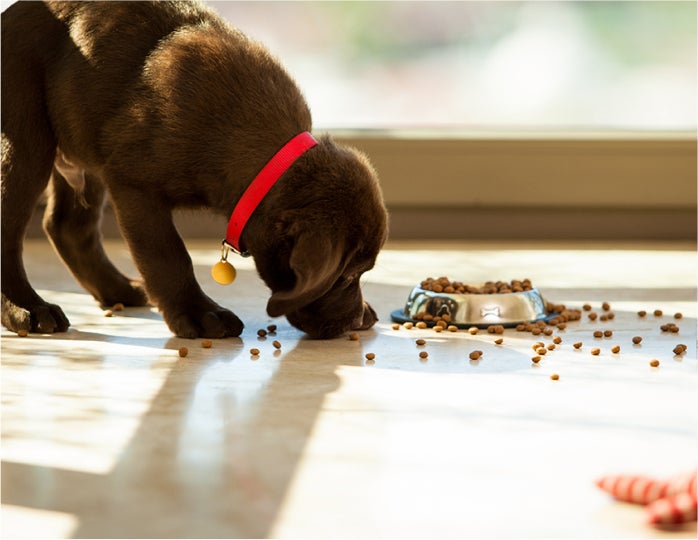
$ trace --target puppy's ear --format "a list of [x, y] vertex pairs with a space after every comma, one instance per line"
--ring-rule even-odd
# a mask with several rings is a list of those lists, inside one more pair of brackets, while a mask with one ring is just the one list
[[289, 263], [296, 276], [296, 283], [292, 289], [273, 293], [267, 304], [267, 313], [274, 318], [297, 310], [317, 299], [330, 290], [341, 274], [344, 268], [344, 244], [340, 241], [334, 241], [321, 234], [304, 232], [297, 238], [292, 251]]

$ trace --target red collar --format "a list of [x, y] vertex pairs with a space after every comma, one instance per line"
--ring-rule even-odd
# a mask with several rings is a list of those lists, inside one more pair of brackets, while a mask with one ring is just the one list
[[298, 158], [308, 150], [318, 144], [309, 132], [302, 132], [294, 137], [281, 148], [264, 166], [243, 194], [232, 212], [227, 228], [224, 244], [244, 256], [250, 255], [241, 245], [241, 235], [250, 217], [269, 191], [279, 179]]

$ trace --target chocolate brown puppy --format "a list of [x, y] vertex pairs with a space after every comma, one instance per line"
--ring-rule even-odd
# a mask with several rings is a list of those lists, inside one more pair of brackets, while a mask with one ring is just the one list
[[[102, 305], [155, 303], [172, 331], [183, 338], [238, 336], [244, 327], [239, 318], [204, 294], [195, 279], [191, 260], [172, 222], [173, 208], [207, 208], [228, 218], [244, 191], [272, 156], [298, 133], [311, 130], [311, 115], [301, 92], [282, 66], [260, 45], [226, 24], [204, 5], [188, 2], [18, 2], [2, 13], [2, 324], [13, 331], [53, 332], [66, 330], [70, 323], [60, 307], [45, 302], [29, 284], [22, 261], [22, 242], [28, 220], [41, 194], [49, 188], [44, 227], [52, 243], [75, 277]], [[375, 312], [364, 302], [359, 285], [360, 274], [371, 268], [386, 236], [387, 218], [376, 176], [367, 159], [355, 150], [339, 147], [326, 136], [291, 165], [257, 207], [240, 236], [254, 260], [259, 274], [272, 291], [266, 309], [271, 316], [286, 315], [290, 322], [313, 337], [330, 338], [350, 329], [366, 329], [376, 322]], [[131, 280], [116, 270], [103, 251], [99, 226], [105, 198], [110, 197], [123, 233], [143, 280]]]

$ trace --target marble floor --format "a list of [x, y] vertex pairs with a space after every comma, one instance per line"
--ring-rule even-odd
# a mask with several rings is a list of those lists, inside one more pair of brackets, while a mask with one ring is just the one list
[[[282, 319], [271, 321], [264, 312], [268, 294], [249, 260], [238, 261], [239, 279], [229, 287], [218, 286], [208, 274], [219, 253], [217, 242], [187, 242], [201, 283], [210, 295], [235, 311], [247, 324], [241, 339], [214, 340], [212, 348], [172, 336], [154, 308], [127, 309], [107, 318], [91, 297], [78, 287], [44, 240], [28, 241], [25, 258], [32, 283], [47, 300], [61, 305], [73, 324], [69, 333], [23, 337], [2, 330], [2, 538], [256, 537], [357, 538], [696, 538], [695, 524], [670, 531], [645, 525], [642, 508], [614, 501], [595, 487], [594, 480], [603, 474], [625, 472], [667, 476], [695, 468], [698, 445], [698, 374], [696, 356], [696, 253], [694, 244], [544, 243], [392, 243], [382, 252], [375, 269], [364, 277], [364, 293], [382, 318], [375, 328], [362, 333], [359, 340], [310, 341]], [[507, 329], [499, 346], [492, 335], [392, 329], [388, 314], [403, 304], [412, 286], [429, 275], [475, 281], [529, 277], [549, 300], [578, 308], [588, 301], [597, 313], [605, 300], [617, 316], [609, 322], [582, 320], [557, 333], [564, 342], [537, 364], [531, 363], [533, 336]], [[123, 271], [134, 272], [124, 244], [110, 241], [108, 251]], [[276, 337], [259, 338], [256, 330], [277, 323]], [[660, 324], [677, 322], [679, 335], [660, 332]], [[611, 338], [593, 338], [593, 330], [613, 329]], [[485, 351], [479, 362], [467, 358], [473, 348]], [[685, 355], [672, 354], [678, 342], [689, 345]], [[187, 358], [177, 355], [181, 345], [190, 349]], [[645, 337], [639, 346], [630, 341], [635, 334]], [[373, 364], [364, 359], [366, 352], [376, 353]], [[415, 345], [417, 337], [428, 341], [422, 349]], [[582, 351], [572, 349], [575, 341], [584, 341]], [[591, 346], [601, 348], [601, 355], [591, 356]]]

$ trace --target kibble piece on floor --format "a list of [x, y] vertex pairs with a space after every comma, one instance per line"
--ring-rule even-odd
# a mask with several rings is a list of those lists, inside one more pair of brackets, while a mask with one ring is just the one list
[[277, 329], [277, 325], [272, 324], [267, 326], [267, 331], [270, 333], [275, 333]]
[[455, 325], [449, 325], [447, 328], [448, 331], [452, 332], [456, 332], [458, 331], [458, 327]]
[[554, 337], [556, 338], [553, 338], [553, 343], [557, 344], [561, 344], [562, 342], [562, 338], [558, 336]]
[[635, 344], [639, 344], [641, 343], [643, 338], [640, 336], [635, 336], [632, 338], [632, 342]]
[[276, 349], [280, 349], [282, 345], [281, 344], [279, 341], [275, 340], [272, 344]]
[[109, 309], [105, 311], [104, 314], [105, 317], [112, 317], [113, 315], [113, 311], [110, 309]]
[[662, 316], [663, 315], [663, 311], [659, 309], [655, 309], [654, 311], [654, 315], [658, 317]]
[[649, 363], [651, 364], [649, 365], [653, 367], [657, 367], [660, 365], [660, 361], [656, 359], [652, 359]]
[[604, 332], [604, 336], [607, 337], [612, 337], [613, 333], [611, 330], [605, 330]]
[[559, 380], [559, 375], [555, 373], [554, 373], [550, 375], [550, 379], [553, 380]]
[[17, 331], [17, 335], [20, 337], [27, 337], [28, 335], [28, 331], [25, 329], [21, 329]]
[[582, 347], [583, 343], [581, 342], [577, 342], [573, 344], [573, 347], [576, 349], [580, 349]]
[[373, 353], [366, 353], [365, 358], [368, 360], [374, 360], [375, 358], [375, 354]]
[[537, 356], [533, 356], [531, 360], [532, 360], [533, 363], [539, 363], [541, 361], [542, 357], [538, 355]]
[[421, 321], [415, 324], [416, 328], [420, 329], [424, 329], [428, 326], [426, 322]]
[[398, 330], [400, 329], [400, 325], [396, 323], [392, 325], [392, 329], [394, 330]]
[[618, 345], [616, 345], [611, 348], [611, 352], [616, 354], [620, 352], [620, 346]]
[[204, 340], [201, 342], [201, 346], [204, 348], [211, 348], [213, 343], [212, 342], [211, 340]]
[[260, 329], [257, 331], [257, 335], [260, 337], [265, 337], [267, 335], [267, 331], [263, 329]]
[[468, 328], [468, 333], [472, 335], [474, 335], [478, 334], [479, 330], [478, 327], [473, 327], [475, 326]]
[[428, 357], [428, 352], [426, 351], [422, 351], [419, 353], [419, 357], [423, 359]]
[[412, 329], [414, 325], [412, 322], [405, 322], [403, 325], [404, 328], [407, 329]]
[[685, 353], [687, 349], [687, 346], [683, 344], [678, 344], [673, 350], [674, 354], [677, 355], [681, 355]]
[[426, 341], [423, 339], [418, 339], [417, 338], [416, 343], [419, 346], [421, 346], [425, 345]]
[[438, 333], [442, 332], [443, 331], [443, 327], [439, 325], [435, 325], [433, 328], [434, 331]]
[[600, 354], [600, 349], [598, 348], [592, 348], [590, 352], [591, 352], [592, 355], [596, 355], [595, 356]]
[[119, 303], [114, 304], [112, 308], [113, 311], [123, 311], [124, 309], [124, 304], [119, 302]]
[[609, 311], [610, 309], [610, 304], [607, 302], [603, 302], [602, 305], [602, 309], [605, 311]]
[[475, 360], [479, 359], [482, 353], [481, 351], [477, 351], [477, 350], [469, 353], [469, 358], [473, 360]]
[[639, 317], [644, 317], [648, 314], [647, 313], [645, 310], [641, 310], [637, 312], [637, 313]]
[[588, 314], [588, 318], [592, 321], [595, 321], [598, 317], [598, 315], [594, 312], [592, 312]]
[[501, 345], [503, 342], [503, 338], [498, 338], [494, 340], [494, 343], [498, 345]]
[[603, 337], [603, 332], [599, 330], [593, 332], [593, 336], [596, 338], [600, 338]]
[[260, 353], [259, 349], [253, 348], [251, 349], [250, 350], [250, 354], [254, 356], [258, 356]]
[[349, 339], [354, 341], [359, 340], [359, 336], [358, 332], [353, 332], [349, 334]]
[[179, 347], [178, 353], [180, 357], [186, 357], [188, 354], [188, 348], [186, 347], [181, 347], [180, 349]]
[[677, 319], [681, 319], [683, 317], [682, 313], [678, 312], [674, 314], [674, 318]]

